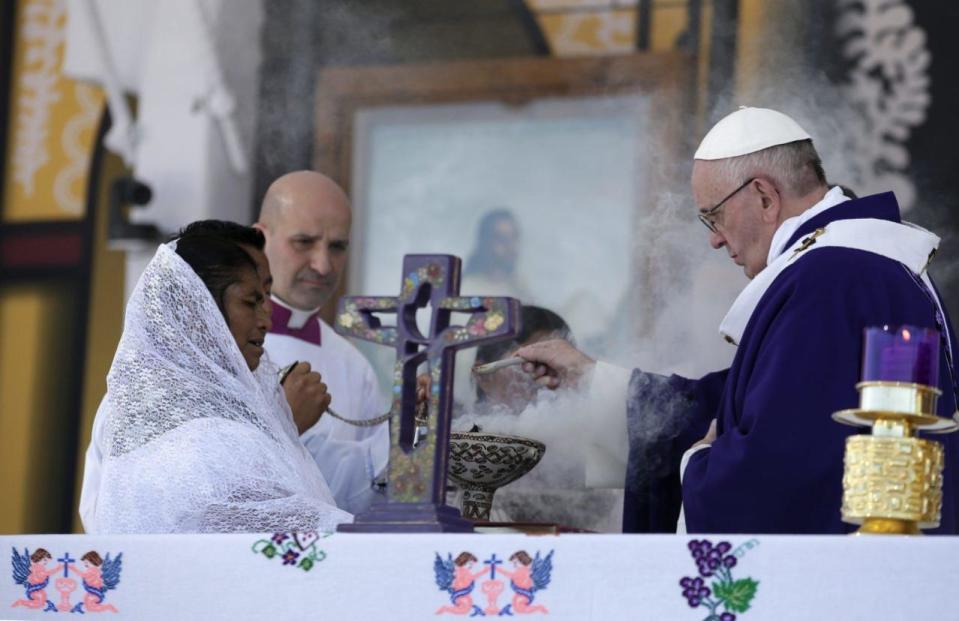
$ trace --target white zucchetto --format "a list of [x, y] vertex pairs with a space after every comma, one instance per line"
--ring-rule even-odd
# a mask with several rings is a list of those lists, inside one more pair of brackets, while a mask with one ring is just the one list
[[703, 139], [694, 155], [694, 159], [703, 160], [716, 160], [740, 156], [756, 152], [767, 148], [797, 141], [811, 139], [810, 135], [793, 119], [775, 110], [742, 106], [736, 111], [723, 118], [711, 129]]

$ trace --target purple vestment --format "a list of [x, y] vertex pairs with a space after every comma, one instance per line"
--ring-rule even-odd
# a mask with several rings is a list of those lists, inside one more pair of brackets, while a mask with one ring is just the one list
[[[875, 253], [833, 246], [810, 252], [785, 269], [766, 291], [748, 322], [730, 369], [695, 380], [633, 372], [628, 409], [628, 422], [631, 439], [624, 524], [626, 532], [672, 532], [683, 502], [687, 529], [692, 533], [846, 533], [857, 528], [841, 521], [844, 439], [861, 431], [835, 423], [830, 415], [839, 410], [857, 407], [864, 328], [889, 324], [937, 328], [935, 304], [906, 266]], [[785, 247], [832, 221], [869, 218], [900, 222], [899, 207], [891, 192], [842, 203], [804, 222]], [[959, 433], [927, 437], [945, 443], [945, 465], [941, 527], [930, 533], [955, 534], [959, 525]], [[941, 346], [938, 415], [950, 418], [957, 408], [945, 347]], [[717, 419], [718, 436], [711, 448], [693, 454], [679, 488], [679, 464], [683, 452], [704, 435], [712, 418]], [[957, 349], [950, 324], [953, 351]], [[663, 430], [662, 416], [670, 420]]]

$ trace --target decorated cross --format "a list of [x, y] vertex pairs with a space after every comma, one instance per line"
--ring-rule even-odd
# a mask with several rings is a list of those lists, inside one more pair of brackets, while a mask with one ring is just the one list
[[[340, 300], [336, 318], [336, 330], [341, 334], [396, 348], [393, 384], [390, 463], [386, 503], [375, 504], [368, 514], [358, 516], [354, 524], [342, 526], [340, 530], [370, 532], [389, 530], [402, 531], [454, 531], [471, 530], [470, 523], [459, 517], [458, 511], [444, 504], [452, 406], [455, 351], [515, 336], [519, 329], [519, 301], [503, 297], [472, 297], [459, 295], [461, 260], [452, 255], [406, 255], [403, 262], [403, 282], [400, 295], [395, 297], [345, 297]], [[430, 415], [427, 420], [416, 420], [417, 369], [425, 362], [431, 382], [428, 406]], [[428, 333], [422, 334], [416, 323], [417, 310], [428, 305], [433, 309]], [[465, 326], [451, 326], [451, 316], [453, 312], [470, 314]], [[375, 314], [396, 313], [396, 326], [383, 326]]]

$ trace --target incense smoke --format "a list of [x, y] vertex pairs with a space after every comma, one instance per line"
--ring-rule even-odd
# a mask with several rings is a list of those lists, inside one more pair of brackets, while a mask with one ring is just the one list
[[[638, 144], [634, 136], [649, 135], [648, 98], [640, 95], [630, 100], [596, 97], [582, 104], [440, 106], [391, 110], [365, 117], [367, 132], [354, 177], [353, 197], [357, 214], [351, 263], [350, 294], [393, 294], [398, 291], [402, 255], [409, 252], [442, 252], [469, 257], [477, 223], [487, 209], [505, 206], [515, 211], [524, 234], [517, 267], [533, 294], [529, 301], [557, 311], [570, 323], [580, 348], [589, 355], [627, 368], [694, 377], [728, 366], [736, 350], [720, 338], [716, 327], [747, 280], [722, 250], [709, 249], [706, 230], [696, 221], [688, 183], [693, 146], [676, 161], [661, 157], [657, 145]], [[861, 195], [898, 188], [864, 186], [863, 162], [852, 148], [864, 116], [847, 102], [840, 87], [806, 61], [809, 57], [792, 21], [783, 20], [777, 33], [772, 25], [762, 41], [745, 41], [758, 57], [739, 58], [741, 66], [754, 68], [755, 74], [741, 80], [736, 93], [708, 103], [710, 124], [742, 105], [776, 108], [795, 118], [813, 137], [831, 183], [847, 185]], [[468, 381], [469, 355], [458, 359], [457, 400], [465, 410], [454, 426], [466, 430], [475, 422], [487, 431], [535, 438], [548, 446], [542, 463], [512, 486], [578, 490], [585, 494], [585, 468], [593, 447], [582, 439], [596, 415], [585, 395], [569, 391], [545, 392], [521, 414], [478, 411]], [[337, 24], [328, 31], [342, 33], [328, 48], [361, 49], [351, 40], [368, 39], [371, 56], [390, 60], [388, 36], [394, 16], [376, 17], [354, 2], [322, 17]], [[672, 435], [683, 425], [681, 401], [642, 404], [649, 410], [640, 440]], [[260, 118], [265, 131], [283, 136], [277, 145], [307, 144], [295, 168], [307, 164], [310, 132], [301, 124], [292, 123], [282, 107], [275, 116]], [[307, 44], [297, 37], [286, 54], [298, 83], [307, 84], [316, 70], [316, 61], [296, 51]], [[389, 391], [393, 352], [362, 344]], [[959, 269], [939, 259], [932, 269], [950, 280]], [[270, 152], [265, 160], [289, 162], [289, 154]], [[333, 63], [348, 64], [356, 61], [345, 50]], [[587, 506], [580, 523], [589, 524], [594, 510]], [[792, 11], [805, 11], [804, 3], [791, 2]], [[418, 55], [429, 59], [428, 41]], [[305, 101], [312, 101], [312, 89], [304, 87]]]

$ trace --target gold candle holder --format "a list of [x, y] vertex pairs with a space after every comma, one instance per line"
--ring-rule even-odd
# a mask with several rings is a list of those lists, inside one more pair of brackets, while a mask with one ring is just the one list
[[860, 408], [836, 412], [832, 417], [839, 423], [872, 428], [872, 435], [858, 435], [847, 438], [844, 463], [842, 517], [845, 522], [862, 525], [856, 534], [921, 534], [921, 529], [935, 528], [940, 524], [944, 454], [942, 443], [917, 437], [917, 432], [949, 433], [959, 428], [956, 420], [941, 418], [935, 414], [940, 391], [934, 387], [906, 382], [866, 381], [856, 385], [860, 393]]

